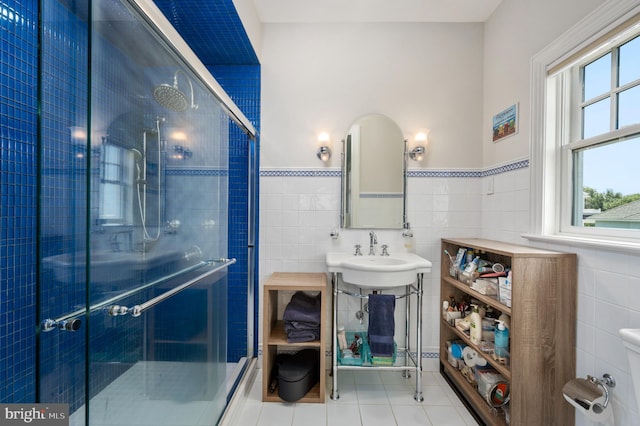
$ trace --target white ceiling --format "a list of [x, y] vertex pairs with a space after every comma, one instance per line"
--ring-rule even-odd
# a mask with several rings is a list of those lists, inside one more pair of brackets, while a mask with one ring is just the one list
[[266, 23], [319, 23], [342, 22], [484, 22], [493, 12], [502, 0], [253, 0], [261, 22]]

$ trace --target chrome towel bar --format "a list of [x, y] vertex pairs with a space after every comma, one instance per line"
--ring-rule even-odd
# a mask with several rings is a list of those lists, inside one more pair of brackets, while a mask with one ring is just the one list
[[130, 314], [134, 317], [138, 317], [145, 311], [159, 303], [167, 299], [207, 277], [227, 267], [236, 262], [235, 257], [230, 259], [221, 259], [218, 261], [223, 261], [223, 264], [196, 277], [141, 304], [133, 306], [129, 308], [124, 306], [117, 305], [113, 305], [105, 309], [110, 316], [120, 316]]
[[[148, 310], [150, 302], [162, 297], [163, 300], [204, 278], [227, 267], [236, 262], [236, 258], [219, 258], [200, 262], [195, 265], [162, 278], [125, 292], [97, 304], [90, 306], [88, 312], [91, 313], [106, 307], [107, 314], [114, 316], [123, 315], [129, 313], [133, 313], [133, 308], [144, 306]], [[132, 307], [131, 309], [123, 306], [113, 305], [113, 303], [135, 294], [148, 288], [153, 287], [169, 279], [174, 278], [182, 274], [215, 263], [222, 263], [221, 265], [200, 275], [184, 284], [142, 304]], [[62, 316], [56, 319], [46, 319], [41, 322], [40, 327], [40, 331], [49, 332], [56, 329], [68, 331], [75, 331], [80, 327], [81, 323], [77, 316], [86, 315], [87, 310], [82, 308]], [[160, 299], [153, 304], [161, 302]]]

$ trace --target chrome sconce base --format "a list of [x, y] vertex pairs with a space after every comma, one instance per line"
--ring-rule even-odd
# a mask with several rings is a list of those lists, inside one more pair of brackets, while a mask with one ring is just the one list
[[331, 158], [331, 149], [327, 146], [321, 146], [317, 152], [317, 156], [321, 161], [326, 162]]

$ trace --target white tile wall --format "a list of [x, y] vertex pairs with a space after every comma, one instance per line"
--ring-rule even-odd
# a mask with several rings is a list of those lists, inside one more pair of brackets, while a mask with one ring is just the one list
[[[261, 176], [260, 225], [260, 270], [261, 288], [271, 273], [279, 271], [298, 272], [326, 272], [324, 254], [329, 251], [353, 251], [354, 244], [362, 244], [363, 251], [368, 250], [368, 230], [345, 230], [339, 228], [340, 190], [340, 177], [314, 177], [286, 176], [284, 171], [278, 176]], [[480, 194], [481, 181], [477, 178], [426, 178], [417, 177], [408, 179], [408, 219], [414, 232], [413, 251], [434, 263], [433, 273], [425, 275], [423, 314], [423, 352], [438, 353], [439, 335], [439, 309], [440, 303], [439, 286], [440, 238], [444, 236], [478, 236], [480, 231], [482, 198]], [[388, 243], [390, 252], [407, 251], [401, 230], [376, 230], [379, 245]], [[341, 302], [340, 323], [344, 323], [348, 328], [361, 326], [353, 314], [360, 308], [358, 299], [348, 298]], [[399, 302], [396, 312], [397, 335], [404, 333], [403, 302]], [[331, 239], [330, 233], [335, 228], [341, 233], [338, 239]], [[424, 367], [437, 368], [437, 363], [427, 362]], [[367, 324], [365, 316], [364, 330]]]
[[[549, 244], [530, 244], [550, 249], [578, 253], [577, 371], [577, 377], [585, 377], [589, 374], [600, 378], [605, 372], [613, 375], [618, 384], [611, 390], [616, 425], [639, 425], [640, 421], [625, 351], [618, 333], [619, 328], [631, 327], [640, 328], [640, 268], [640, 256], [605, 250]], [[529, 169], [526, 168], [494, 176], [494, 195], [483, 194], [482, 237], [522, 244], [529, 244], [520, 235], [529, 231]], [[591, 425], [584, 415], [576, 414], [576, 425]], [[484, 177], [485, 185], [489, 177]]]
[[[440, 237], [482, 237], [528, 245], [529, 241], [520, 236], [529, 230], [529, 169], [525, 168], [485, 177], [410, 177], [408, 181], [408, 219], [414, 232], [414, 251], [434, 263], [433, 273], [425, 275], [424, 324], [423, 330], [424, 352], [438, 352], [439, 288]], [[619, 384], [612, 390], [614, 412], [617, 425], [639, 425], [640, 421], [625, 353], [617, 331], [621, 327], [640, 327], [640, 256], [602, 250], [556, 245], [531, 244], [555, 250], [576, 252], [578, 256], [577, 376], [612, 374]], [[343, 230], [339, 229], [340, 177], [309, 177], [263, 176], [261, 180], [260, 225], [260, 266], [261, 284], [274, 271], [325, 272], [324, 255], [327, 251], [351, 250], [354, 244], [368, 245], [368, 230]], [[389, 244], [391, 251], [405, 251], [400, 230], [378, 230], [378, 244]], [[343, 304], [339, 320], [357, 328], [353, 308], [359, 309], [359, 302], [352, 300]], [[584, 416], [576, 415], [576, 425], [590, 424]], [[340, 231], [340, 237], [333, 241], [329, 235], [333, 228]], [[425, 369], [437, 369], [437, 362], [426, 361]], [[493, 182], [493, 194], [487, 194], [491, 178]], [[402, 312], [398, 312], [396, 323], [401, 325]]]

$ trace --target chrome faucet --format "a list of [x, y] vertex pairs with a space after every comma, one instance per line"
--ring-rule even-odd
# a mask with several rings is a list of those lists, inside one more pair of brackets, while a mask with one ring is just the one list
[[375, 246], [377, 243], [377, 237], [374, 231], [370, 231], [369, 235], [370, 237], [370, 248], [369, 255], [375, 255]]

